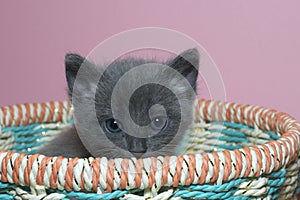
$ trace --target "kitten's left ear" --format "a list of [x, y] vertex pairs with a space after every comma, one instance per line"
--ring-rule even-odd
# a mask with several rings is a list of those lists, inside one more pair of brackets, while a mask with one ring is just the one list
[[65, 68], [66, 80], [67, 80], [69, 96], [71, 97], [73, 92], [73, 88], [77, 74], [82, 64], [84, 63], [85, 59], [85, 58], [79, 55], [75, 54], [74, 54], [68, 53], [70, 54], [66, 54], [65, 59]]
[[[94, 88], [96, 87], [97, 83], [95, 80], [95, 76], [97, 79], [98, 72], [97, 67], [91, 62], [87, 60], [83, 57], [79, 55], [75, 54], [67, 54], [65, 57], [65, 69], [69, 95], [70, 99], [72, 98], [73, 94], [73, 89], [75, 82], [76, 78], [77, 80], [77, 92], [84, 94], [86, 94]], [[77, 75], [81, 67], [82, 67], [86, 70], [81, 70], [81, 78], [78, 79]]]
[[199, 61], [199, 53], [197, 49], [195, 48], [191, 48], [193, 49], [189, 49], [183, 52], [175, 58], [168, 62], [167, 61], [168, 66], [169, 66], [176, 70], [184, 76], [189, 82], [194, 90], [196, 89], [196, 84], [198, 75]]

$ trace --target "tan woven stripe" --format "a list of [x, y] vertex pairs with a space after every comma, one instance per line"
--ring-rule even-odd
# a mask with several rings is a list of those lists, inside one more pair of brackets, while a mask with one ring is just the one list
[[257, 125], [256, 119], [255, 118], [257, 113], [259, 109], [258, 107], [254, 107], [252, 111], [252, 116], [250, 120], [251, 120], [252, 125], [251, 126], [255, 127], [253, 126]]
[[23, 126], [28, 124], [31, 116], [30, 115], [30, 104], [27, 103], [25, 104], [24, 105], [26, 109], [25, 115], [25, 119], [24, 119], [22, 124]]
[[164, 157], [163, 163], [162, 168], [163, 166], [162, 173], [162, 179], [161, 184], [164, 185], [168, 182], [168, 176], [170, 165], [170, 158], [171, 157], [168, 156]]
[[50, 161], [51, 163], [52, 157], [44, 157], [41, 162], [38, 175], [36, 179], [37, 184], [40, 185], [44, 185], [44, 177], [46, 170], [47, 165], [49, 165]]
[[49, 111], [49, 115], [47, 119], [47, 123], [48, 122], [52, 121], [54, 115], [54, 111], [56, 107], [55, 108], [54, 102], [49, 102], [50, 109], [48, 109]]
[[65, 188], [67, 191], [71, 191], [73, 188], [73, 187], [74, 172], [73, 171], [74, 167], [78, 162], [78, 158], [73, 158], [75, 159], [69, 159], [68, 162], [67, 169], [65, 177]]
[[226, 104], [226, 119], [225, 120], [229, 122], [232, 122], [231, 115], [231, 111], [233, 104], [232, 103], [230, 104]]
[[262, 160], [262, 156], [260, 151], [258, 147], [257, 146], [254, 146], [250, 148], [255, 151], [257, 158], [257, 170], [255, 174], [253, 175], [256, 177], [260, 176], [263, 172], [261, 171], [262, 169], [262, 164], [263, 166]]
[[204, 114], [203, 119], [204, 121], [208, 121], [208, 119], [206, 113], [208, 113], [208, 108], [210, 101], [206, 101], [208, 102], [204, 102], [203, 112]]
[[254, 124], [250, 116], [251, 116], [251, 112], [252, 113], [254, 108], [252, 107], [254, 106], [250, 106], [246, 116], [247, 121], [247, 125], [253, 127], [253, 123]]
[[112, 191], [112, 190], [114, 186], [114, 168], [115, 170], [114, 164], [114, 160], [112, 159], [110, 160], [108, 160], [108, 169], [106, 174], [106, 178], [107, 186], [106, 191]]
[[286, 133], [282, 136], [287, 139], [285, 141], [288, 143], [284, 143], [285, 148], [288, 150], [287, 144], [288, 145], [289, 143], [290, 151], [291, 152], [287, 152], [286, 150], [286, 156], [290, 156], [291, 159], [295, 157], [297, 153], [298, 153], [296, 148], [294, 144], [293, 146], [293, 142], [295, 145], [297, 142], [297, 138], [296, 140], [294, 136], [293, 138], [293, 134], [289, 133]]
[[[241, 167], [246, 167], [246, 169], [245, 173], [243, 177], [248, 177], [248, 176], [250, 173], [252, 169], [252, 156], [250, 152], [250, 149], [248, 148], [243, 148], [244, 152], [245, 152], [244, 156], [246, 157], [247, 162], [247, 166], [243, 166]], [[237, 171], [241, 171], [243, 169], [237, 169]]]
[[[53, 164], [52, 162], [52, 172], [49, 178], [51, 188], [57, 188], [57, 178], [60, 166], [61, 166], [62, 161], [63, 157], [57, 157], [57, 158], [53, 163], [53, 161], [52, 159]], [[68, 180], [66, 180], [65, 184], [69, 184], [70, 185], [70, 183], [68, 183]]]
[[210, 181], [212, 182], [216, 182], [218, 178], [219, 174], [219, 171], [220, 167], [219, 169], [220, 161], [218, 155], [216, 152], [212, 152], [212, 154], [214, 158], [213, 164], [214, 162], [213, 169], [214, 173]]
[[7, 126], [12, 126], [13, 124], [13, 120], [15, 116], [13, 115], [15, 115], [13, 106], [9, 106], [8, 108], [10, 115], [10, 116]]
[[233, 111], [231, 114], [233, 117], [234, 122], [237, 123], [240, 121], [237, 116], [238, 116], [238, 110], [240, 109], [240, 105], [238, 104], [231, 103], [234, 105], [232, 105]]
[[17, 126], [19, 126], [21, 121], [23, 117], [23, 112], [20, 104], [17, 104], [16, 107], [18, 111], [17, 114], [18, 112], [18, 118], [16, 120], [14, 125]]
[[[45, 113], [47, 108], [45, 103], [41, 103], [43, 104], [40, 104], [41, 108], [42, 108], [40, 112], [41, 113], [37, 113], [38, 121], [39, 122], [43, 122], [44, 121]], [[37, 106], [35, 109], [37, 110]]]
[[195, 174], [194, 173], [196, 169], [196, 164], [195, 155], [191, 154], [188, 155], [189, 160], [188, 171], [188, 176], [186, 180], [185, 185], [189, 185], [193, 183]]
[[[25, 154], [21, 154], [15, 159], [14, 163], [14, 167], [15, 169], [19, 169], [21, 164], [22, 159], [27, 155]], [[19, 170], [14, 170], [12, 175], [13, 179], [14, 182], [17, 183], [19, 182]]]
[[235, 155], [235, 169], [236, 173], [235, 174], [234, 179], [236, 179], [240, 177], [241, 177], [241, 173], [242, 169], [244, 166], [243, 167], [242, 156], [242, 152], [239, 150], [236, 149], [233, 151]]
[[224, 150], [226, 151], [223, 151], [224, 157], [225, 155], [225, 159], [224, 174], [223, 179], [224, 181], [228, 181], [229, 175], [231, 174], [232, 168], [232, 162], [230, 152], [228, 150]]
[[33, 154], [35, 155], [28, 156], [27, 163], [27, 164], [24, 170], [24, 178], [25, 184], [29, 186], [31, 185], [30, 180], [30, 173], [32, 168], [33, 162], [37, 159], [39, 155], [37, 154]]
[[38, 122], [38, 117], [37, 108], [38, 104], [34, 103], [35, 104], [32, 104], [33, 109], [33, 113], [34, 113], [32, 118], [32, 122], [34, 123]]
[[271, 157], [269, 149], [266, 145], [262, 145], [262, 149], [264, 153], [264, 154], [266, 157], [266, 162], [265, 171], [266, 173], [270, 173], [271, 171], [270, 172], [271, 162]]
[[7, 125], [6, 122], [6, 118], [8, 114], [6, 108], [5, 107], [1, 107], [1, 110], [3, 114], [2, 119], [3, 124], [6, 128]]
[[[41, 104], [36, 103], [28, 104], [30, 103], [22, 104], [17, 104], [13, 106], [9, 106], [3, 107], [0, 108], [3, 114], [2, 118], [3, 124], [5, 127], [14, 125], [15, 126], [26, 125], [29, 123], [30, 119], [32, 123], [37, 122], [44, 122], [44, 119], [46, 111], [50, 112], [49, 113], [45, 122], [52, 122], [54, 117], [55, 112], [53, 111], [57, 110], [57, 119], [54, 121], [58, 122], [63, 120], [63, 109], [66, 109], [67, 112], [64, 114], [69, 115], [70, 113], [71, 104], [69, 103], [66, 104], [67, 108], [64, 108], [64, 102], [58, 102], [58, 104], [56, 107], [55, 102], [49, 102], [49, 107], [46, 106], [47, 103], [39, 103]], [[30, 110], [32, 106], [33, 108], [33, 115], [30, 115]], [[40, 112], [38, 114], [38, 106], [42, 107], [41, 108]], [[23, 112], [22, 106], [24, 106], [25, 110]], [[6, 122], [6, 118], [8, 115], [8, 122]], [[16, 117], [15, 113], [18, 113]], [[27, 113], [22, 113], [25, 111]]]
[[[278, 141], [274, 141], [280, 149], [279, 157], [278, 162], [279, 160], [279, 165], [280, 167], [283, 163], [283, 159], [285, 160], [287, 155], [287, 148], [286, 144]], [[286, 150], [286, 151], [284, 155], [283, 148], [285, 148]]]
[[184, 159], [183, 156], [177, 156], [176, 169], [176, 171], [173, 177], [173, 187], [177, 187], [179, 184], [181, 175], [182, 165]]
[[274, 153], [275, 154], [271, 154], [272, 157], [274, 157], [274, 171], [277, 171], [279, 168], [279, 159], [275, 144], [275, 141], [271, 141], [273, 142], [268, 142], [268, 143], [272, 149]]
[[226, 113], [227, 115], [226, 110], [226, 104], [224, 103], [219, 103], [222, 105], [220, 107], [222, 111], [226, 111], [223, 113], [224, 112], [221, 113], [220, 111], [220, 116], [219, 120], [221, 121], [225, 121], [226, 119]]
[[8, 152], [4, 158], [3, 159], [2, 164], [1, 168], [2, 167], [1, 177], [1, 181], [4, 182], [8, 182], [7, 177], [7, 166], [10, 161], [11, 158], [13, 154], [12, 152]]
[[142, 171], [144, 167], [143, 162], [143, 160], [142, 159], [138, 159], [136, 163], [136, 171], [134, 180], [135, 182], [135, 186], [136, 188], [140, 188], [142, 181], [141, 183], [142, 179]]
[[202, 156], [202, 165], [201, 172], [202, 172], [199, 178], [198, 183], [199, 184], [203, 184], [205, 183], [205, 179], [207, 175], [208, 171], [208, 166], [209, 158], [207, 153], [204, 153]]
[[242, 105], [244, 106], [240, 106], [240, 119], [242, 123], [245, 123], [245, 108], [249, 106], [246, 105]]
[[128, 184], [128, 176], [127, 172], [128, 172], [129, 159], [126, 158], [121, 161], [121, 165], [122, 171], [120, 181], [121, 181], [120, 188], [121, 189], [126, 189], [126, 187]]
[[[299, 158], [298, 157], [299, 151], [297, 150], [299, 150], [298, 146], [300, 146], [300, 139], [299, 135], [300, 133], [298, 133], [295, 131], [296, 132], [291, 133], [293, 132], [288, 133], [290, 136], [291, 137], [294, 139], [294, 146], [293, 144], [294, 149], [294, 153], [292, 158], [295, 159]], [[300, 130], [300, 125], [299, 128]]]
[[216, 111], [217, 104], [215, 102], [212, 106], [211, 111], [212, 115], [211, 116], [211, 121], [216, 121], [217, 119], [217, 115], [218, 113]]
[[268, 118], [267, 112], [262, 111], [262, 112], [259, 119], [260, 119], [259, 122], [260, 122], [260, 126], [267, 127], [266, 120], [265, 120], [267, 116]]
[[94, 159], [91, 163], [90, 167], [93, 173], [92, 176], [92, 188], [94, 192], [97, 192], [98, 185], [100, 177], [100, 158], [95, 158], [97, 159]]
[[157, 159], [152, 157], [151, 158], [151, 162], [150, 169], [149, 178], [148, 187], [150, 188], [154, 185], [156, 181], [155, 180], [155, 176], [157, 168]]

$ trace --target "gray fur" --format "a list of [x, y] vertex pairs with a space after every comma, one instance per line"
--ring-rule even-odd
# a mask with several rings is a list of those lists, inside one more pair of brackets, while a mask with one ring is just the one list
[[[86, 99], [95, 106], [90, 108], [79, 108], [74, 105], [76, 119], [78, 119], [77, 130], [74, 127], [68, 131], [63, 133], [51, 142], [39, 152], [45, 155], [52, 156], [62, 155], [68, 157], [85, 157], [89, 156], [113, 158], [120, 157], [130, 157], [133, 155], [137, 157], [143, 157], [173, 155], [175, 154], [175, 148], [182, 138], [184, 131], [189, 128], [192, 122], [193, 103], [196, 97], [195, 95], [196, 83], [198, 72], [199, 55], [197, 49], [191, 49], [184, 52], [175, 58], [163, 63], [159, 63], [155, 61], [129, 58], [115, 61], [106, 67], [96, 65], [75, 54], [68, 54], [66, 57], [66, 74], [70, 96], [71, 100], [79, 100]], [[88, 111], [86, 113], [92, 112], [95, 107], [98, 122], [101, 127], [107, 119], [114, 118], [111, 105], [115, 106], [113, 109], [118, 111], [118, 119], [122, 119], [122, 132], [115, 134], [108, 133], [104, 131], [98, 132], [98, 127], [89, 126], [89, 120], [83, 112], [77, 112], [80, 110]], [[167, 115], [168, 119], [168, 126], [163, 130], [153, 136], [152, 134], [153, 130], [148, 128], [151, 121], [151, 117], [157, 115]], [[139, 72], [132, 70], [141, 65], [150, 65], [153, 64], [165, 64], [172, 68], [151, 68], [151, 73], [146, 70]], [[141, 154], [135, 154], [129, 150], [131, 144], [137, 147], [141, 144], [146, 147], [146, 151]], [[128, 91], [146, 80], [161, 84], [150, 84], [144, 85], [135, 90], [131, 96]], [[132, 120], [142, 128], [133, 128], [124, 114], [128, 108]], [[76, 78], [77, 73], [82, 65], [87, 68], [84, 73], [83, 78]], [[126, 75], [127, 77], [121, 86], [116, 87], [116, 84]], [[150, 134], [152, 136], [148, 138], [140, 138], [141, 130], [144, 135]], [[193, 90], [191, 91], [183, 83], [186, 79]], [[114, 89], [117, 94], [117, 98], [113, 100], [111, 97]], [[76, 80], [77, 93], [73, 93], [75, 78]], [[99, 73], [103, 73], [98, 83], [96, 78]], [[178, 75], [172, 74], [172, 69], [178, 71]], [[126, 103], [126, 99], [130, 99], [128, 106]], [[180, 107], [178, 97], [182, 103]], [[81, 126], [81, 124], [88, 124], [88, 126]], [[95, 93], [95, 99], [93, 96], [93, 90]], [[173, 94], [176, 93], [177, 97]]]

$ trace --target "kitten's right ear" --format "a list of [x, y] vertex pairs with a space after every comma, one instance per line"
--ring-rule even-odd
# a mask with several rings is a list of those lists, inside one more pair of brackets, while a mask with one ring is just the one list
[[168, 65], [179, 72], [180, 73], [186, 78], [194, 90], [196, 90], [197, 81], [199, 64], [199, 53], [197, 49], [196, 48], [192, 48], [185, 51], [180, 54], [175, 58], [168, 62]]
[[65, 59], [65, 70], [68, 87], [69, 93], [70, 98], [72, 96], [73, 88], [76, 78], [76, 76], [79, 70], [81, 65], [82, 65], [85, 60], [85, 58], [79, 55], [75, 54], [66, 54]]

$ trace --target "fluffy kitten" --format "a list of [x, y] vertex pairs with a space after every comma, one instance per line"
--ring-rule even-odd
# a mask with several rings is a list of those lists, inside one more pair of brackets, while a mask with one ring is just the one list
[[[175, 155], [175, 147], [181, 141], [184, 131], [189, 128], [193, 120], [193, 103], [196, 97], [195, 92], [199, 61], [199, 54], [197, 49], [189, 49], [176, 57], [164, 63], [151, 60], [128, 58], [115, 61], [107, 66], [98, 66], [75, 54], [67, 54], [65, 59], [66, 75], [70, 99], [74, 105], [76, 125], [69, 130], [62, 133], [42, 149], [40, 153], [50, 156], [81, 157], [89, 157], [87, 156], [114, 158], [119, 157], [142, 157]], [[81, 67], [84, 67], [81, 77], [77, 76]], [[82, 101], [87, 101], [89, 106], [83, 106]], [[159, 67], [160, 63], [170, 67]], [[95, 112], [96, 120], [90, 116]], [[129, 120], [135, 122], [134, 127]], [[120, 80], [122, 84], [117, 85]], [[147, 84], [142, 85], [146, 80]], [[117, 98], [112, 98], [114, 94]], [[125, 115], [129, 112], [129, 117]], [[76, 84], [76, 92], [74, 88]]]

